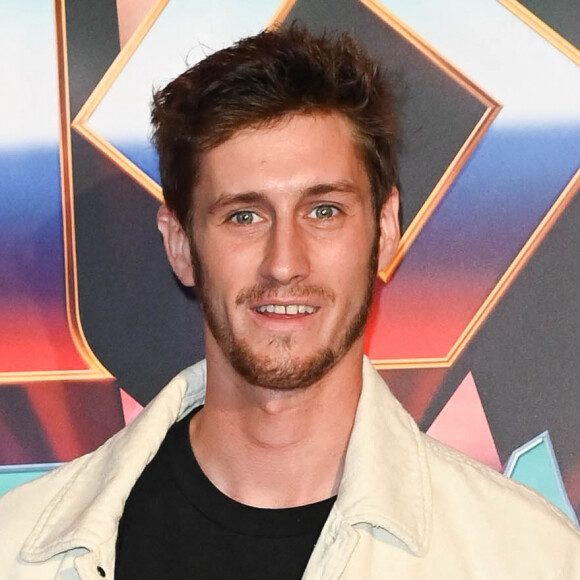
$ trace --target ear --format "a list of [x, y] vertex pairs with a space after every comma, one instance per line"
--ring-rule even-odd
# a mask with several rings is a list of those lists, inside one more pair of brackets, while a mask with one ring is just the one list
[[381, 272], [386, 269], [394, 256], [398, 248], [400, 239], [399, 214], [399, 191], [394, 185], [382, 207], [379, 219], [379, 225], [380, 235], [379, 242], [378, 271]]
[[194, 282], [193, 269], [189, 242], [189, 238], [174, 214], [163, 204], [160, 208], [157, 215], [157, 226], [162, 235], [166, 253], [171, 266], [175, 274], [185, 286], [193, 286]]

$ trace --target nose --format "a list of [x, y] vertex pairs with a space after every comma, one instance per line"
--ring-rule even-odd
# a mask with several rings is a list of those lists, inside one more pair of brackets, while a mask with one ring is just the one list
[[310, 272], [310, 262], [305, 234], [294, 220], [289, 219], [282, 221], [278, 220], [273, 223], [266, 242], [261, 270], [261, 275], [270, 282], [274, 282], [280, 285], [287, 285], [298, 282], [306, 278]]

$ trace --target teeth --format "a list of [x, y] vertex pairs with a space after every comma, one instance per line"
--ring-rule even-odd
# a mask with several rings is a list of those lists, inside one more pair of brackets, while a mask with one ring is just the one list
[[289, 315], [306, 314], [310, 314], [316, 311], [316, 307], [301, 304], [279, 305], [267, 304], [269, 305], [262, 305], [256, 308], [257, 311], [261, 313], [272, 313]]

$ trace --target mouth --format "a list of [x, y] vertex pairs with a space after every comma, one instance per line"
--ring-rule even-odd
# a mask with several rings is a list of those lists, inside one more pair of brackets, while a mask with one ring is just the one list
[[319, 307], [305, 304], [289, 304], [285, 305], [281, 304], [265, 304], [254, 307], [254, 310], [260, 314], [270, 314], [282, 316], [301, 316], [310, 315], [317, 311]]

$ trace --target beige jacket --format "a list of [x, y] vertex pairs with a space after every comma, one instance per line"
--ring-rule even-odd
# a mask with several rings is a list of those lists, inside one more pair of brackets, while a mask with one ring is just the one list
[[[414, 422], [395, 399], [369, 361], [365, 359], [362, 392], [337, 499], [311, 557], [304, 578], [311, 580], [433, 579], [442, 580], [458, 579], [515, 580], [580, 579], [580, 533], [567, 517], [540, 496], [420, 433]], [[205, 368], [203, 361], [179, 374], [132, 423], [94, 452], [82, 457], [37, 480], [13, 490], [0, 499], [0, 578], [4, 580], [92, 580], [113, 579], [117, 526], [126, 499], [137, 478], [158, 449], [170, 425], [204, 400]]]

